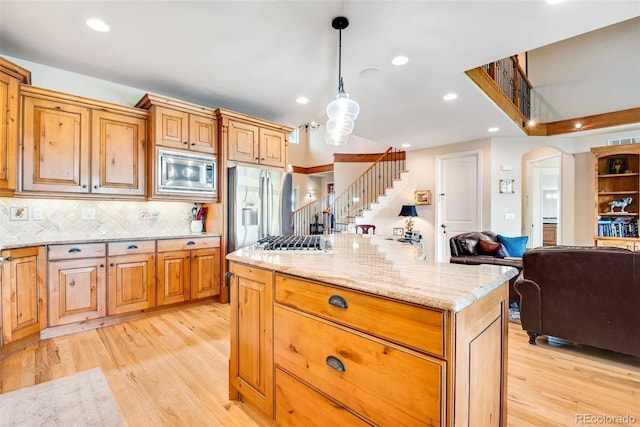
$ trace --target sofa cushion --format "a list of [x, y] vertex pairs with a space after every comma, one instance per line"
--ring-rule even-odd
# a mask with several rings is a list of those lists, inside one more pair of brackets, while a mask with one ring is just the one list
[[525, 251], [528, 240], [528, 236], [509, 237], [498, 234], [497, 237], [499, 242], [505, 246], [508, 256], [515, 257], [522, 257]]

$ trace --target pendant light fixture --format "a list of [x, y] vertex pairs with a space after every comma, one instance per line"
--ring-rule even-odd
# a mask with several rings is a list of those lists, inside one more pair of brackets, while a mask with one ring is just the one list
[[341, 71], [342, 30], [348, 27], [349, 23], [348, 18], [339, 16], [332, 19], [332, 27], [339, 31], [339, 53], [338, 76], [338, 92], [335, 100], [328, 105], [326, 111], [328, 118], [326, 129], [325, 140], [327, 144], [334, 145], [342, 145], [346, 144], [349, 134], [353, 131], [354, 126], [354, 122], [358, 115], [360, 109], [358, 103], [351, 99], [344, 89]]

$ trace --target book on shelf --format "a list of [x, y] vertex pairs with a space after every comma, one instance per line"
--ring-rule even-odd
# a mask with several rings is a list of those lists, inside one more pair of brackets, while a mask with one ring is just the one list
[[628, 217], [617, 217], [605, 218], [599, 217], [597, 223], [598, 236], [603, 237], [618, 237], [635, 238], [639, 237], [638, 221], [634, 218]]

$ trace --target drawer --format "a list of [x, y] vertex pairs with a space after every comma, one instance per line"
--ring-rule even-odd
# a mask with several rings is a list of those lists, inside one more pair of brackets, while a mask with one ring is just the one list
[[137, 241], [115, 242], [111, 242], [107, 244], [109, 256], [126, 255], [130, 254], [145, 253], [154, 253], [156, 249], [156, 244], [155, 240], [150, 240], [146, 241]]
[[277, 365], [301, 380], [377, 425], [424, 425], [435, 426], [442, 425], [445, 419], [446, 362], [343, 328], [329, 322], [276, 304], [274, 310], [274, 360]]
[[[310, 313], [409, 347], [441, 357], [445, 358], [445, 313], [439, 310], [422, 307], [342, 289], [278, 274], [276, 276], [275, 299], [278, 303]], [[344, 304], [346, 308], [339, 307]]]
[[83, 258], [104, 257], [106, 254], [106, 243], [84, 243], [82, 244], [49, 245], [48, 250], [48, 256], [49, 260], [68, 259], [78, 259]]
[[276, 422], [278, 426], [289, 427], [307, 426], [338, 427], [346, 426], [353, 427], [366, 427], [371, 425], [333, 401], [305, 385], [280, 369], [276, 369], [276, 398]]
[[220, 247], [220, 237], [214, 236], [210, 237], [186, 238], [157, 240], [157, 248], [158, 252], [174, 251], [179, 250], [185, 250], [205, 248]]

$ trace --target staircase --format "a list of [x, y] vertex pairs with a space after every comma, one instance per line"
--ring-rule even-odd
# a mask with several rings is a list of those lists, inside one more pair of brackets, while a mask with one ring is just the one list
[[380, 155], [378, 159], [340, 194], [336, 197], [332, 194], [323, 197], [309, 203], [293, 212], [293, 229], [295, 235], [304, 235], [312, 232], [312, 227], [314, 232], [329, 231], [347, 231], [349, 224], [354, 224], [357, 218], [362, 218], [366, 213], [371, 211], [372, 204], [389, 199], [388, 190], [394, 189], [394, 184], [401, 179], [401, 173], [406, 172], [406, 152], [390, 147], [386, 152]]

